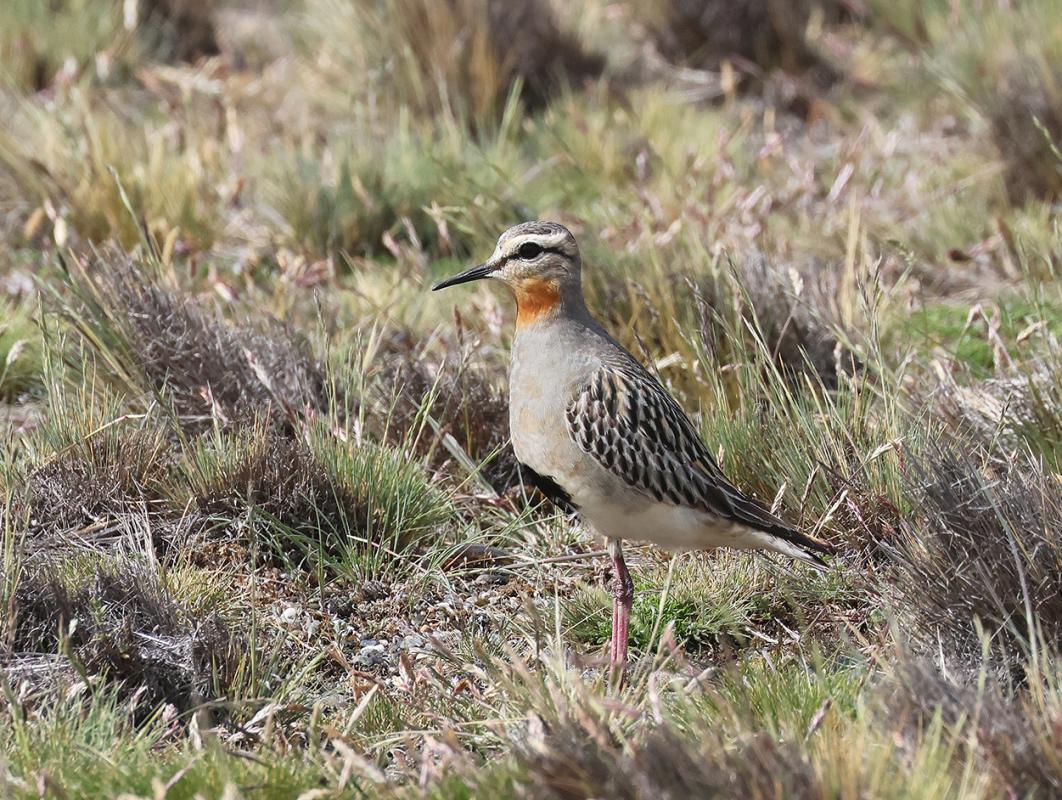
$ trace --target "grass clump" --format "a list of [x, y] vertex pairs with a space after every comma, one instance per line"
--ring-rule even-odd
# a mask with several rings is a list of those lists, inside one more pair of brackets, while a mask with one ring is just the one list
[[31, 471], [15, 504], [15, 518], [23, 518], [32, 534], [44, 540], [93, 534], [109, 534], [122, 529], [123, 520], [131, 515], [156, 512], [160, 496], [159, 475], [165, 475], [168, 458], [165, 441], [142, 430], [113, 435], [93, 436], [63, 452]]
[[19, 656], [64, 655], [83, 676], [100, 676], [119, 685], [123, 696], [138, 698], [137, 714], [142, 720], [163, 704], [171, 704], [183, 712], [223, 691], [226, 679], [231, 679], [246, 648], [219, 616], [183, 608], [145, 565], [131, 562], [99, 563], [81, 575], [65, 573], [58, 564], [48, 562], [28, 568], [18, 582], [12, 602], [13, 626], [8, 640], [17, 668]]
[[386, 336], [374, 355], [370, 378], [380, 399], [373, 423], [380, 437], [400, 447], [405, 446], [424, 456], [431, 467], [461, 476], [472, 466], [486, 483], [498, 493], [504, 493], [519, 482], [519, 466], [508, 439], [508, 402], [499, 384], [499, 377], [490, 367], [463, 356], [449, 341], [441, 354], [426, 351], [409, 332], [396, 332]]
[[[532, 694], [530, 722], [512, 737], [518, 769], [513, 778], [527, 796], [546, 798], [590, 798], [604, 790], [624, 798], [681, 797], [821, 798], [849, 794], [892, 798], [921, 797], [987, 797], [982, 783], [952, 775], [949, 765], [954, 735], [938, 726], [913, 733], [895, 747], [873, 746], [874, 730], [903, 735], [885, 713], [862, 713], [859, 696], [831, 690], [847, 671], [832, 661], [816, 667], [788, 662], [773, 667], [767, 656], [746, 669], [738, 666], [717, 685], [685, 694], [675, 687], [651, 689], [652, 704], [641, 705], [632, 692], [619, 710], [596, 700], [588, 687], [562, 679], [549, 680], [541, 695]], [[759, 716], [788, 712], [814, 698], [819, 702], [809, 708], [805, 727], [776, 731]], [[910, 771], [898, 769], [909, 756], [908, 745], [917, 752], [918, 768]], [[811, 691], [794, 699], [791, 681], [811, 684]]]
[[[843, 605], [854, 600], [839, 570], [812, 580], [798, 569], [792, 576], [770, 569], [765, 562], [742, 554], [720, 552], [712, 555], [674, 556], [676, 563], [670, 566], [660, 561], [643, 563], [635, 562], [635, 599], [631, 617], [631, 646], [644, 653], [654, 652], [669, 627], [674, 641], [696, 658], [725, 657], [726, 653], [760, 642], [788, 636], [786, 626], [801, 628], [823, 625], [815, 632], [824, 638], [829, 616], [842, 614]], [[564, 612], [573, 638], [598, 646], [609, 642], [612, 600], [607, 586], [583, 587], [568, 600]]]
[[[248, 423], [259, 417], [284, 426], [309, 411], [326, 409], [329, 403], [325, 375], [304, 341], [281, 324], [268, 318], [255, 324], [234, 325], [151, 275], [151, 268], [119, 255], [112, 260], [98, 259], [92, 273], [75, 264], [72, 285], [78, 302], [64, 308], [103, 376], [130, 399], [157, 395], [173, 407], [178, 424], [187, 432], [203, 431], [215, 425], [227, 426]], [[85, 360], [84, 353], [75, 353], [73, 359]]]
[[724, 64], [736, 68], [740, 82], [746, 88], [761, 84], [776, 69], [797, 76], [814, 75], [816, 80], [826, 85], [836, 78], [836, 71], [816, 48], [808, 35], [808, 28], [813, 14], [839, 19], [843, 14], [843, 4], [822, 0], [799, 0], [795, 2], [779, 2], [775, 0], [756, 0], [739, 4], [682, 0], [656, 0], [643, 8], [648, 28], [661, 54], [672, 62], [701, 69], [719, 70]]
[[160, 506], [173, 457], [163, 421], [157, 414], [128, 415], [112, 395], [60, 385], [49, 391], [46, 418], [20, 442], [25, 457], [14, 464], [11, 477], [12, 492], [10, 506], [4, 516], [16, 530], [28, 532], [39, 548], [49, 548], [77, 542], [104, 542], [120, 536], [132, 517], [157, 520], [164, 510]]
[[0, 11], [0, 85], [26, 93], [40, 92], [52, 88], [58, 83], [71, 83], [86, 76], [103, 83], [115, 77], [126, 77], [139, 59], [147, 55], [163, 60], [192, 60], [201, 55], [216, 55], [219, 51], [214, 31], [213, 4], [204, 0], [132, 0], [126, 3], [100, 3], [93, 0], [63, 0], [47, 4], [26, 0], [10, 0]]
[[831, 274], [816, 264], [800, 269], [793, 266], [783, 267], [769, 263], [760, 253], [739, 267], [730, 263], [728, 275], [717, 274], [697, 288], [702, 340], [719, 361], [739, 356], [740, 349], [729, 344], [735, 335], [749, 339], [749, 322], [753, 323], [758, 345], [766, 349], [777, 367], [790, 381], [798, 382], [806, 375], [825, 390], [837, 390], [840, 379], [857, 371], [858, 359], [842, 328], [838, 291]]
[[1062, 135], [1062, 29], [1057, 3], [1050, 0], [1037, 0], [1012, 9], [1001, 3], [991, 3], [984, 13], [965, 8], [957, 34], [948, 45], [943, 45], [941, 69], [944, 75], [988, 122], [995, 143], [1006, 163], [1005, 182], [1008, 197], [1017, 204], [1032, 199], [1048, 200], [1062, 196], [1062, 156], [1059, 151]]
[[370, 577], [397, 555], [440, 537], [453, 514], [445, 495], [431, 485], [419, 464], [407, 462], [399, 451], [368, 443], [357, 445], [337, 437], [321, 425], [309, 428], [306, 438], [290, 438], [253, 428], [227, 435], [208, 436], [201, 440], [179, 468], [184, 475], [173, 505], [192, 509], [212, 536], [237, 534], [248, 527], [282, 563]]
[[563, 30], [550, 4], [541, 0], [456, 0], [437, 4], [427, 0], [378, 0], [357, 4], [317, 0], [309, 6], [309, 45], [327, 74], [367, 76], [364, 88], [371, 94], [385, 93], [419, 114], [447, 116], [481, 126], [497, 122], [510, 95], [519, 94], [531, 105], [540, 105], [566, 83], [578, 85], [601, 74], [605, 59], [586, 50], [579, 40]]
[[130, 214], [121, 193], [125, 192], [152, 233], [162, 242], [171, 241], [172, 248], [197, 250], [210, 246], [218, 237], [219, 221], [225, 219], [227, 199], [223, 181], [214, 181], [217, 171], [225, 169], [226, 150], [218, 147], [216, 130], [205, 124], [203, 108], [191, 103], [180, 118], [139, 108], [128, 108], [120, 101], [100, 105], [100, 89], [90, 87], [74, 91], [57, 116], [41, 98], [27, 98], [12, 102], [7, 123], [0, 133], [0, 201], [19, 207], [26, 223], [50, 211], [50, 216], [37, 227], [60, 247], [79, 242], [104, 242], [114, 238], [130, 249], [140, 240], [140, 222]]
[[88, 0], [71, 0], [49, 5], [30, 0], [10, 0], [0, 10], [0, 84], [25, 91], [39, 91], [51, 86], [60, 71], [71, 71], [69, 78], [77, 77], [84, 69], [94, 70], [96, 56], [107, 54], [109, 48], [121, 48], [122, 30], [122, 10], [119, 4], [99, 3]]
[[911, 470], [920, 478], [917, 498], [914, 502], [917, 527], [908, 524], [898, 545], [897, 560], [900, 573], [896, 585], [905, 608], [914, 616], [916, 637], [930, 649], [960, 661], [977, 663], [981, 656], [981, 629], [987, 634], [993, 655], [1004, 667], [1023, 663], [1042, 643], [1057, 641], [1062, 615], [1057, 578], [1062, 549], [1056, 534], [1062, 509], [1062, 495], [1053, 476], [1043, 474], [1036, 462], [1018, 460], [1002, 474], [992, 474], [971, 455], [943, 445], [911, 460]]
[[433, 126], [405, 112], [381, 131], [370, 125], [359, 125], [353, 134], [323, 148], [284, 149], [268, 168], [273, 174], [266, 196], [290, 227], [293, 243], [320, 257], [399, 256], [403, 245], [410, 247], [421, 262], [425, 253], [438, 257], [468, 257], [473, 246], [484, 244], [483, 227], [493, 228], [524, 213], [523, 205], [512, 192], [511, 183], [525, 166], [513, 144], [513, 131], [522, 118], [514, 106], [504, 120], [473, 142], [456, 126]]
[[781, 797], [813, 797], [820, 792], [813, 769], [794, 746], [780, 743], [765, 736], [750, 736], [725, 746], [719, 735], [710, 735], [694, 744], [664, 726], [649, 734], [629, 751], [605, 744], [609, 739], [594, 734], [605, 734], [606, 727], [564, 718], [538, 748], [528, 747], [520, 756], [528, 777], [527, 796], [542, 800], [592, 797], [603, 790], [614, 796], [638, 800], [642, 798], [719, 797], [738, 796], [763, 800]]
[[783, 516], [806, 528], [814, 524], [825, 538], [837, 537], [849, 553], [871, 553], [894, 536], [905, 506], [901, 440], [910, 432], [909, 419], [894, 394], [875, 390], [877, 364], [856, 370], [856, 365], [869, 361], [835, 340], [833, 363], [820, 359], [817, 367], [804, 343], [795, 348], [795, 362], [780, 361], [782, 338], [771, 345], [765, 337], [771, 329], [784, 332], [786, 321], [761, 322], [745, 296], [731, 294], [730, 304], [717, 306], [693, 347], [702, 363], [725, 365], [706, 372], [701, 386], [711, 399], [702, 410], [701, 423], [705, 438], [727, 474], [741, 487], [769, 506], [778, 505]]
[[1062, 81], [1062, 34], [1057, 5], [1053, 0], [1036, 0], [1016, 6], [1003, 2], [949, 4], [937, 2], [870, 3], [871, 17], [902, 41], [945, 88], [975, 111], [987, 123], [993, 144], [1003, 160], [1003, 180], [1007, 196], [1013, 204], [1056, 199], [1062, 191], [1062, 159], [1058, 150], [1062, 135], [1062, 117], [1059, 112]]
[[1024, 676], [1026, 682], [1016, 687], [983, 670], [945, 671], [939, 666], [901, 654], [883, 703], [894, 720], [908, 731], [930, 728], [939, 721], [957, 733], [967, 758], [983, 758], [991, 773], [991, 791], [997, 794], [1024, 797], [1052, 796], [1062, 784], [1062, 775], [1052, 731], [1058, 723], [1060, 711], [1057, 678], [1057, 664], [1051, 658], [1041, 671], [1036, 669]]
[[139, 32], [147, 41], [155, 56], [163, 60], [194, 61], [199, 57], [217, 55], [220, 50], [215, 28], [215, 4], [207, 0], [140, 0], [137, 10]]
[[39, 392], [42, 380], [42, 344], [40, 334], [24, 305], [0, 302], [0, 397], [1, 401], [12, 401], [27, 393]]

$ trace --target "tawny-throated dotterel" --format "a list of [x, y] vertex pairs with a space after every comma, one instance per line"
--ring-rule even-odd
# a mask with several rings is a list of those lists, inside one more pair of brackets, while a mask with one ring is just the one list
[[613, 628], [610, 655], [613, 666], [626, 664], [633, 585], [621, 548], [622, 539], [646, 540], [671, 550], [725, 547], [773, 551], [820, 566], [824, 565], [817, 553], [831, 553], [829, 546], [797, 531], [736, 487], [723, 474], [692, 422], [665, 388], [589, 314], [582, 294], [580, 253], [574, 236], [561, 224], [537, 221], [516, 225], [503, 233], [488, 261], [433, 286], [433, 291], [487, 277], [505, 284], [515, 297], [518, 311], [510, 374], [510, 423], [512, 444], [517, 458], [548, 495], [560, 492], [607, 544], [613, 563]]

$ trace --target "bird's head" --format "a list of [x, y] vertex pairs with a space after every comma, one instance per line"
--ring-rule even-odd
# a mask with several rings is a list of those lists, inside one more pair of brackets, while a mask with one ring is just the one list
[[575, 238], [568, 229], [557, 223], [536, 221], [523, 223], [510, 228], [501, 235], [493, 253], [487, 261], [432, 286], [435, 291], [455, 285], [485, 278], [501, 281], [513, 292], [518, 304], [518, 325], [528, 324], [547, 314], [555, 313], [567, 303], [582, 308], [581, 259]]

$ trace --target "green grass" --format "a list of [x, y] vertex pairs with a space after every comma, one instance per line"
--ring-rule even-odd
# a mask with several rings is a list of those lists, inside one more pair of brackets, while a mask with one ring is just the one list
[[[321, 498], [322, 508], [285, 519], [265, 514], [263, 537], [281, 550], [292, 547], [312, 565], [363, 580], [404, 569], [402, 554], [438, 544], [433, 541], [456, 520], [446, 496], [430, 483], [423, 467], [393, 449], [367, 444], [356, 448], [337, 440], [327, 432], [317, 431], [312, 441], [312, 458], [327, 477], [332, 491]], [[330, 513], [329, 506], [339, 502], [341, 510], [338, 515]]]
[[895, 335], [902, 336], [905, 345], [929, 353], [939, 349], [967, 368], [977, 377], [986, 377], [1006, 369], [1007, 362], [998, 363], [997, 359], [1021, 358], [1030, 348], [1023, 344], [1030, 335], [1057, 336], [1062, 329], [1062, 309], [1056, 305], [1038, 304], [1019, 297], [995, 299], [966, 308], [943, 305], [930, 306], [914, 312]]
[[[644, 653], [655, 653], [668, 628], [675, 643], [693, 652], [725, 653], [727, 649], [794, 635], [785, 626], [801, 629], [809, 624], [823, 606], [842, 607], [852, 590], [841, 571], [812, 577], [797, 567], [792, 575], [770, 568], [748, 556], [724, 552], [716, 556], [678, 555], [673, 568], [670, 561], [656, 561], [637, 565], [635, 584], [635, 599], [631, 619], [631, 646]], [[610, 638], [612, 598], [606, 586], [583, 587], [565, 603], [564, 613], [570, 636], [595, 648], [607, 644]]]
[[100, 68], [94, 61], [99, 54], [107, 56], [113, 70], [115, 58], [124, 46], [121, 9], [113, 5], [85, 0], [76, 0], [55, 9], [47, 9], [32, 0], [13, 0], [4, 5], [0, 18], [0, 82], [20, 90], [36, 90], [49, 85], [69, 62], [73, 66], [75, 79], [85, 70], [96, 74]]
[[88, 87], [73, 94], [57, 113], [46, 110], [30, 97], [14, 101], [9, 122], [0, 136], [0, 177], [10, 184], [11, 199], [24, 204], [41, 204], [62, 197], [53, 219], [46, 221], [60, 247], [71, 241], [103, 242], [114, 236], [127, 248], [139, 241], [138, 219], [130, 214], [121, 196], [123, 188], [150, 231], [168, 248], [208, 248], [218, 233], [216, 226], [223, 219], [233, 186], [225, 187], [227, 151], [218, 149], [211, 130], [197, 111], [189, 109], [176, 128], [168, 115], [132, 112], [121, 101], [101, 103], [102, 89]]
[[40, 389], [42, 381], [42, 344], [40, 331], [33, 322], [29, 309], [22, 305], [8, 304], [0, 305], [4, 318], [0, 323], [0, 399], [15, 400], [21, 395]]
[[215, 741], [208, 741], [202, 750], [186, 742], [172, 741], [172, 727], [158, 718], [138, 727], [131, 726], [121, 702], [107, 693], [93, 693], [83, 689], [62, 702], [43, 702], [28, 715], [9, 706], [13, 713], [2, 737], [9, 772], [0, 782], [8, 798], [38, 797], [38, 786], [21, 780], [18, 776], [46, 772], [45, 785], [48, 792], [76, 797], [132, 795], [150, 796], [160, 786], [173, 785], [166, 796], [191, 799], [197, 796], [221, 796], [224, 792], [260, 786], [259, 796], [283, 798], [317, 786], [324, 776], [324, 769], [295, 757], [253, 760], [237, 756]]

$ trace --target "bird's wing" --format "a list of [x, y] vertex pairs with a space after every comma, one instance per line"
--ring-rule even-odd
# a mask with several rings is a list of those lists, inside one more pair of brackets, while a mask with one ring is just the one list
[[531, 485], [538, 489], [544, 496], [564, 513], [569, 515], [577, 513], [578, 509], [573, 502], [570, 494], [566, 491], [550, 477], [541, 474], [522, 462], [517, 462], [521, 481]]
[[728, 481], [700, 438], [693, 424], [677, 403], [654, 377], [632, 359], [630, 363], [606, 363], [599, 367], [566, 408], [566, 419], [568, 434], [578, 447], [633, 488], [663, 503], [691, 507], [780, 537], [809, 548], [829, 552], [824, 545], [793, 530], [760, 504], [745, 495]]

